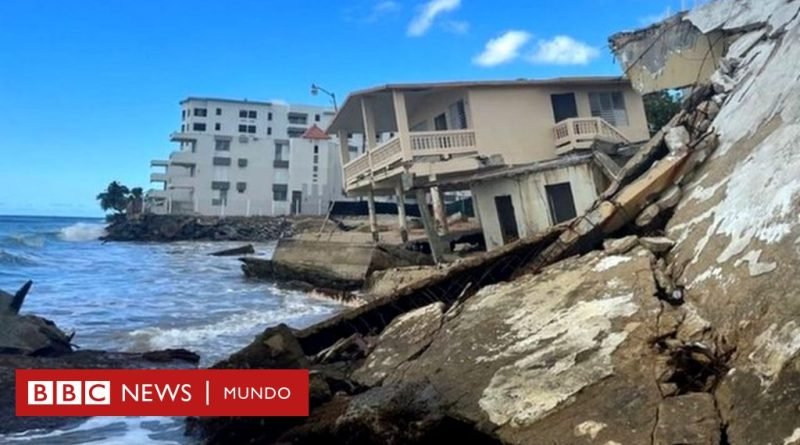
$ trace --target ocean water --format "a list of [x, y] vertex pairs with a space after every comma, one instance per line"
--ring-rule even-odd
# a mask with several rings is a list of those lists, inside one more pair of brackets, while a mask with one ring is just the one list
[[[73, 341], [82, 348], [127, 351], [141, 351], [169, 348], [185, 348], [201, 354], [201, 365], [209, 365], [248, 343], [268, 326], [284, 323], [294, 327], [303, 327], [329, 317], [342, 309], [341, 305], [323, 297], [279, 289], [272, 283], [244, 279], [236, 257], [212, 257], [207, 253], [243, 244], [222, 242], [136, 243], [102, 243], [96, 239], [103, 234], [103, 220], [46, 217], [0, 216], [0, 288], [12, 293], [28, 279], [35, 281], [21, 311], [52, 319], [65, 332], [77, 332]], [[0, 443], [59, 444], [186, 444], [180, 418], [93, 418], [86, 422], [58, 431], [33, 431], [0, 437]], [[275, 244], [256, 244], [258, 254], [270, 257]]]

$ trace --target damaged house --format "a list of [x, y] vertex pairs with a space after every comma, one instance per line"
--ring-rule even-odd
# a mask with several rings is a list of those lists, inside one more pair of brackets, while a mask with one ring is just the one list
[[[584, 77], [545, 80], [493, 81], [387, 85], [351, 93], [327, 130], [330, 135], [368, 134], [366, 152], [352, 159], [348, 150], [342, 150], [345, 192], [350, 196], [365, 196], [374, 204], [374, 196], [395, 196], [401, 204], [406, 194], [415, 190], [418, 203], [427, 202], [426, 193], [430, 190], [435, 211], [441, 204], [443, 191], [470, 190], [489, 250], [583, 214], [614, 178], [619, 168], [614, 158], [624, 158], [635, 144], [649, 138], [642, 98], [626, 79], [617, 77]], [[421, 211], [429, 239], [437, 237], [429, 212], [422, 206]], [[405, 216], [400, 212], [400, 231], [405, 232]], [[431, 239], [435, 257], [441, 255]], [[374, 222], [374, 205], [370, 205], [371, 218]]]

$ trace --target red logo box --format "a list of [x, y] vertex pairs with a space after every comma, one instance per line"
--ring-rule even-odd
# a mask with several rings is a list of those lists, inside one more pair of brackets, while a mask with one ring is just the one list
[[37, 369], [33, 370], [16, 370], [16, 416], [309, 416], [309, 370], [54, 370]]

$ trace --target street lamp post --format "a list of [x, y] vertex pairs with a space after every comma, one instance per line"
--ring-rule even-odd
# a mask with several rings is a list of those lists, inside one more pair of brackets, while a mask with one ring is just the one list
[[335, 111], [338, 112], [338, 107], [335, 94], [325, 89], [314, 83], [312, 83], [311, 88], [311, 95], [317, 96], [321, 92], [327, 95], [331, 98]]

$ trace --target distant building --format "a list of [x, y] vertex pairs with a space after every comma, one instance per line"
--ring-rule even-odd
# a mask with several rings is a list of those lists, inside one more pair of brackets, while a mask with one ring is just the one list
[[[326, 214], [330, 202], [343, 199], [340, 153], [338, 139], [327, 135], [323, 131], [334, 115], [333, 110], [319, 107], [250, 101], [189, 97], [181, 102], [181, 128], [170, 136], [171, 141], [178, 143], [178, 150], [172, 152], [167, 160], [153, 160], [151, 165], [156, 171], [151, 174], [150, 181], [159, 185], [146, 194], [147, 211], [162, 214], [252, 215]], [[357, 142], [349, 150], [357, 152], [361, 143]]]
[[619, 148], [650, 139], [642, 99], [627, 79], [616, 77], [583, 77], [542, 80], [488, 81], [384, 85], [350, 94], [326, 131], [331, 135], [366, 134], [390, 134], [388, 139], [366, 138], [368, 150], [363, 154], [342, 151], [345, 188], [347, 195], [372, 197], [391, 194], [401, 197], [414, 190], [421, 199], [430, 189], [435, 212], [441, 223], [442, 192], [470, 190], [487, 245], [491, 249], [583, 213], [610, 181], [619, 167], [612, 158], [619, 155]]

